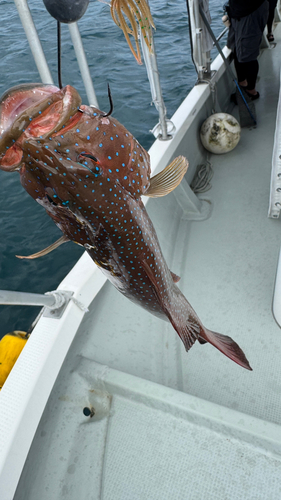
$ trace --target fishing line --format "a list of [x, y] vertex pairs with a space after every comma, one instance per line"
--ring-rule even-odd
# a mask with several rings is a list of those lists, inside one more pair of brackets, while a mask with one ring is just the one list
[[61, 67], [61, 25], [59, 21], [57, 21], [57, 54], [58, 58], [57, 60], [58, 78], [58, 84], [60, 89], [62, 89]]
[[52, 17], [57, 20], [57, 41], [58, 63], [58, 84], [60, 89], [62, 89], [61, 68], [61, 22], [66, 23], [73, 23], [78, 21], [84, 14], [87, 9], [90, 0], [43, 0], [44, 3], [47, 10]]

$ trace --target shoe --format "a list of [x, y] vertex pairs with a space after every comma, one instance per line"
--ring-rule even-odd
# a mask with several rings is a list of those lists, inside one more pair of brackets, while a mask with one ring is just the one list
[[237, 101], [236, 92], [234, 93], [232, 93], [230, 97], [230, 101], [236, 105], [238, 104]]
[[267, 34], [267, 38], [269, 42], [273, 42], [274, 41], [274, 37], [272, 33], [268, 33], [270, 34]]
[[245, 89], [243, 89], [248, 97], [249, 97], [251, 101], [253, 101], [259, 99], [260, 95], [258, 91], [257, 94], [252, 94]]

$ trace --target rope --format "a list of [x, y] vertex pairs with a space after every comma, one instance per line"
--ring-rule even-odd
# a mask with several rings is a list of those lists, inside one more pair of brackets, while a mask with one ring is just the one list
[[211, 180], [213, 176], [213, 170], [212, 165], [207, 159], [206, 162], [202, 164], [198, 165], [195, 176], [194, 177], [190, 186], [194, 193], [203, 193], [211, 189]]

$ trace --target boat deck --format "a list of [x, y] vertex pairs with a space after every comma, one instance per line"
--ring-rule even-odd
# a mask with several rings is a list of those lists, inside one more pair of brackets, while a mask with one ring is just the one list
[[[147, 208], [156, 229], [166, 259], [172, 271], [181, 276], [179, 285], [203, 322], [210, 329], [231, 336], [245, 352], [253, 369], [250, 373], [232, 362], [210, 345], [194, 345], [188, 354], [171, 326], [132, 304], [115, 290], [109, 282], [105, 284], [92, 304], [76, 335], [41, 420], [14, 499], [68, 499], [85, 498], [111, 500], [170, 499], [265, 500], [281, 498], [280, 474], [281, 466], [281, 372], [279, 367], [281, 354], [281, 332], [271, 312], [275, 277], [281, 241], [281, 221], [267, 218], [272, 154], [278, 97], [281, 60], [281, 29], [280, 25], [276, 34], [276, 47], [261, 54], [259, 90], [262, 97], [255, 103], [259, 126], [242, 130], [241, 140], [235, 150], [226, 155], [211, 156], [214, 172], [211, 190], [201, 197], [210, 200], [212, 207], [211, 217], [199, 222], [183, 220], [174, 193], [162, 199], [148, 201]], [[92, 419], [83, 416], [82, 408], [94, 406], [96, 413]]]
[[243, 128], [239, 145], [230, 154], [211, 156], [214, 172], [211, 190], [200, 197], [210, 200], [212, 207], [212, 214], [207, 220], [190, 222], [180, 218], [180, 208], [175, 204], [176, 194], [148, 202], [147, 209], [155, 226], [166, 259], [172, 271], [181, 276], [180, 287], [204, 324], [210, 329], [230, 336], [237, 341], [245, 352], [253, 369], [253, 373], [242, 369], [211, 346], [195, 344], [188, 354], [171, 326], [131, 303], [114, 289], [109, 282], [105, 285], [92, 305], [91, 313], [85, 317], [75, 341], [74, 350], [95, 361], [115, 369], [141, 377], [272, 422], [281, 423], [281, 400], [278, 396], [281, 385], [279, 362], [281, 351], [281, 332], [273, 317], [271, 309], [276, 271], [281, 241], [281, 220], [267, 218], [272, 153], [279, 88], [279, 77], [281, 54], [277, 48], [263, 51], [260, 60], [260, 79], [258, 86], [262, 98], [256, 102], [258, 127], [249, 129]]
[[[256, 128], [242, 129], [241, 139], [235, 150], [228, 154], [211, 156], [214, 172], [212, 187], [205, 197], [211, 200], [213, 208], [211, 217], [206, 221], [191, 223], [186, 244], [186, 259], [183, 269], [174, 272], [182, 272], [184, 292], [203, 322], [211, 329], [228, 335], [235, 339], [244, 350], [253, 369], [252, 373], [242, 370], [226, 359], [221, 359], [221, 354], [213, 349], [196, 345], [187, 360], [181, 352], [182, 380], [182, 390], [207, 400], [271, 421], [281, 424], [281, 376], [279, 365], [281, 350], [281, 331], [272, 314], [272, 303], [276, 271], [281, 241], [281, 220], [267, 218], [272, 154], [280, 81], [281, 54], [277, 45], [274, 49], [263, 51], [260, 60], [260, 80], [257, 86], [261, 96], [255, 103], [258, 124]], [[185, 231], [183, 222], [180, 231]]]

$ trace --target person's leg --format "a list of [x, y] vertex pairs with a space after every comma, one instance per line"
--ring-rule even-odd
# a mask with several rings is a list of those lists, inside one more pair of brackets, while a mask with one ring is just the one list
[[259, 69], [259, 64], [257, 60], [254, 60], [243, 64], [247, 65], [246, 66], [246, 76], [248, 83], [247, 91], [252, 94], [256, 96], [257, 92], [255, 88], [257, 77]]
[[270, 8], [267, 22], [267, 28], [268, 34], [272, 34], [272, 28], [274, 16], [274, 8], [272, 11]]
[[[249, 95], [258, 96], [258, 93], [255, 88], [259, 67], [258, 61], [257, 60], [241, 63], [236, 59], [234, 58], [235, 67], [237, 74], [238, 82], [241, 87], [246, 87], [246, 91]], [[246, 86], [245, 84], [246, 81]]]
[[[277, 0], [269, 0], [269, 11], [267, 23], [267, 28], [268, 34], [267, 36], [269, 39], [270, 35], [273, 37], [272, 31], [272, 27], [274, 18], [275, 8], [277, 4]], [[273, 39], [274, 41], [274, 38]]]
[[259, 49], [263, 33], [268, 17], [268, 2], [264, 1], [262, 5], [255, 11], [251, 14], [242, 18], [238, 24], [236, 42], [236, 53], [238, 61], [238, 68], [239, 73], [238, 75], [239, 81], [242, 81], [242, 77], [247, 80], [248, 84], [246, 91], [252, 99], [256, 99], [260, 96], [255, 88], [259, 67], [257, 59], [259, 54]]
[[240, 63], [237, 58], [236, 53], [236, 51], [234, 51], [234, 62], [235, 68], [237, 75], [238, 82], [240, 86], [245, 87], [248, 85], [246, 74], [246, 69], [244, 63]]

